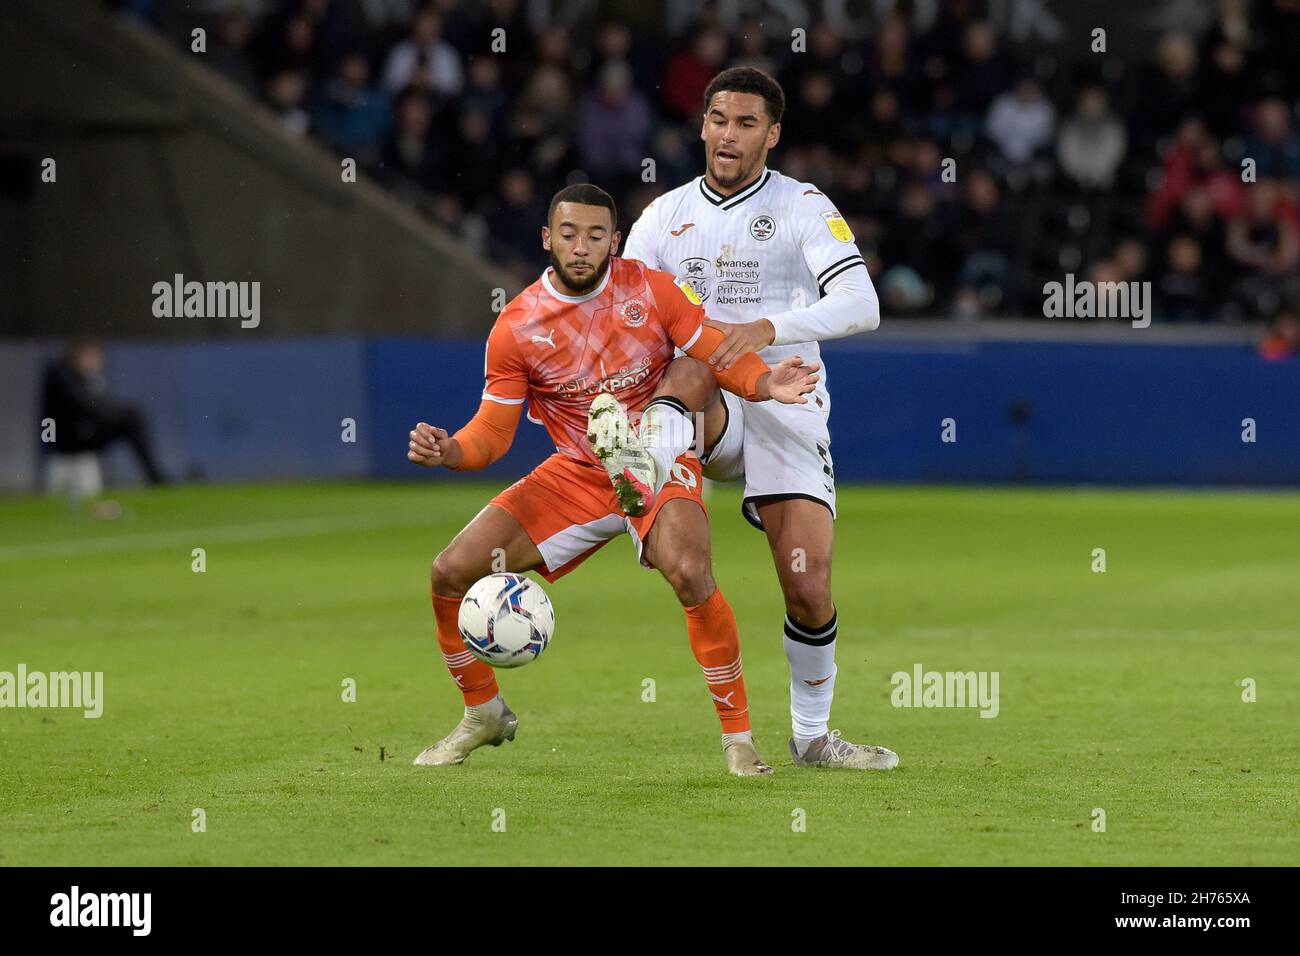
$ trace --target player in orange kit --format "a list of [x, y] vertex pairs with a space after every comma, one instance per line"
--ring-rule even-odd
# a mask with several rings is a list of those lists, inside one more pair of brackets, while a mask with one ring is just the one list
[[[438, 639], [445, 662], [464, 697], [465, 715], [458, 727], [415, 759], [419, 765], [459, 764], [476, 748], [513, 739], [518, 721], [502, 697], [492, 669], [469, 653], [458, 634], [459, 601], [474, 582], [492, 571], [538, 571], [548, 582], [560, 578], [624, 530], [632, 535], [642, 564], [664, 574], [684, 608], [691, 647], [703, 670], [722, 725], [724, 753], [730, 773], [745, 776], [772, 773], [756, 752], [750, 727], [735, 616], [712, 579], [710, 542], [699, 457], [685, 451], [690, 432], [668, 428], [701, 409], [719, 384], [746, 399], [801, 403], [817, 382], [818, 367], [793, 356], [772, 369], [751, 353], [716, 375], [704, 363], [725, 336], [703, 325], [705, 314], [690, 289], [676, 285], [673, 276], [615, 256], [620, 239], [614, 200], [594, 185], [565, 187], [552, 200], [542, 238], [552, 266], [502, 310], [487, 340], [483, 401], [473, 420], [453, 435], [422, 422], [410, 434], [410, 461], [468, 471], [483, 468], [509, 450], [526, 399], [556, 445], [556, 453], [492, 500], [433, 561], [431, 583]], [[643, 412], [640, 433], [628, 423], [628, 412]], [[658, 440], [641, 442], [652, 427]], [[675, 346], [687, 355], [674, 359]]]

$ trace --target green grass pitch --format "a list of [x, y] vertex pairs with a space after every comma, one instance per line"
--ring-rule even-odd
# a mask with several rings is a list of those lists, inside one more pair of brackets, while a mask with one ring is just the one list
[[[457, 722], [461, 704], [437, 654], [426, 587], [429, 561], [498, 486], [454, 482], [404, 485], [295, 485], [175, 490], [121, 495], [127, 516], [100, 524], [48, 500], [0, 500], [0, 671], [104, 671], [104, 716], [57, 709], [0, 709], [0, 864], [427, 864], [1294, 864], [1300, 856], [1300, 498], [1294, 495], [842, 487], [833, 580], [840, 614], [839, 674], [833, 722], [848, 738], [893, 747], [903, 762], [892, 774], [794, 770], [788, 758], [787, 670], [780, 642], [782, 606], [764, 539], [740, 519], [735, 489], [718, 489], [711, 499], [716, 577], [738, 616], [756, 738], [776, 776], [741, 780], [725, 775], [718, 725], [671, 590], [656, 574], [637, 568], [630, 539], [620, 538], [548, 591], [557, 607], [557, 636], [541, 660], [501, 680], [521, 723], [516, 742], [478, 752], [461, 768], [413, 768], [411, 758]], [[921, 663], [926, 670], [999, 672], [1001, 712], [891, 707], [890, 675]], [[1107, 572], [1093, 573], [1093, 548], [1106, 549]], [[191, 550], [205, 548], [206, 572], [193, 573]], [[344, 678], [356, 680], [356, 702], [342, 701]], [[1257, 701], [1243, 702], [1243, 678], [1255, 680]], [[207, 831], [192, 832], [193, 809], [203, 809]], [[644, 679], [655, 680], [655, 702], [643, 702]], [[1094, 808], [1105, 810], [1105, 832], [1094, 832]]]

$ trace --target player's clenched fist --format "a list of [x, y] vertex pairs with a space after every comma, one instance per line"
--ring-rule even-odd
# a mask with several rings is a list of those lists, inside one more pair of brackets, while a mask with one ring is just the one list
[[436, 467], [443, 465], [454, 468], [459, 463], [460, 453], [459, 443], [448, 436], [448, 432], [444, 429], [421, 422], [409, 434], [408, 460], [425, 467]]

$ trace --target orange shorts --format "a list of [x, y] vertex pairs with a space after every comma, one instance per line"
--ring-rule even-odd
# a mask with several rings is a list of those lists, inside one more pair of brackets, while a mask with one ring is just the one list
[[502, 508], [518, 520], [545, 560], [538, 572], [551, 583], [572, 570], [611, 539], [625, 532], [631, 534], [641, 566], [652, 568], [644, 553], [644, 543], [663, 504], [681, 497], [696, 502], [703, 510], [701, 461], [692, 453], [679, 456], [650, 511], [640, 517], [629, 517], [620, 510], [611, 481], [602, 465], [582, 462], [557, 452], [520, 480], [491, 499], [491, 504]]

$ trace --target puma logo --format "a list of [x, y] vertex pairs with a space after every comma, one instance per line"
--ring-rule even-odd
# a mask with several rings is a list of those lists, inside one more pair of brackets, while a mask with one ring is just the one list
[[823, 196], [824, 194], [818, 191], [810, 189], [803, 192], [803, 195], [814, 195]]
[[545, 344], [550, 345], [553, 349], [557, 347], [553, 339], [555, 331], [553, 328], [545, 337], [537, 335], [531, 336], [533, 344]]
[[806, 685], [811, 686], [818, 686], [824, 683], [830, 679], [829, 675], [826, 677], [821, 679], [815, 680], [805, 680], [803, 681]]
[[737, 691], [733, 690], [724, 697], [720, 697], [717, 695], [710, 692], [710, 696], [715, 702], [723, 705], [729, 708], [733, 707], [731, 699]]
[[677, 237], [683, 234], [687, 230], [695, 225], [693, 222], [684, 224], [677, 229], [669, 231], [673, 237]]

